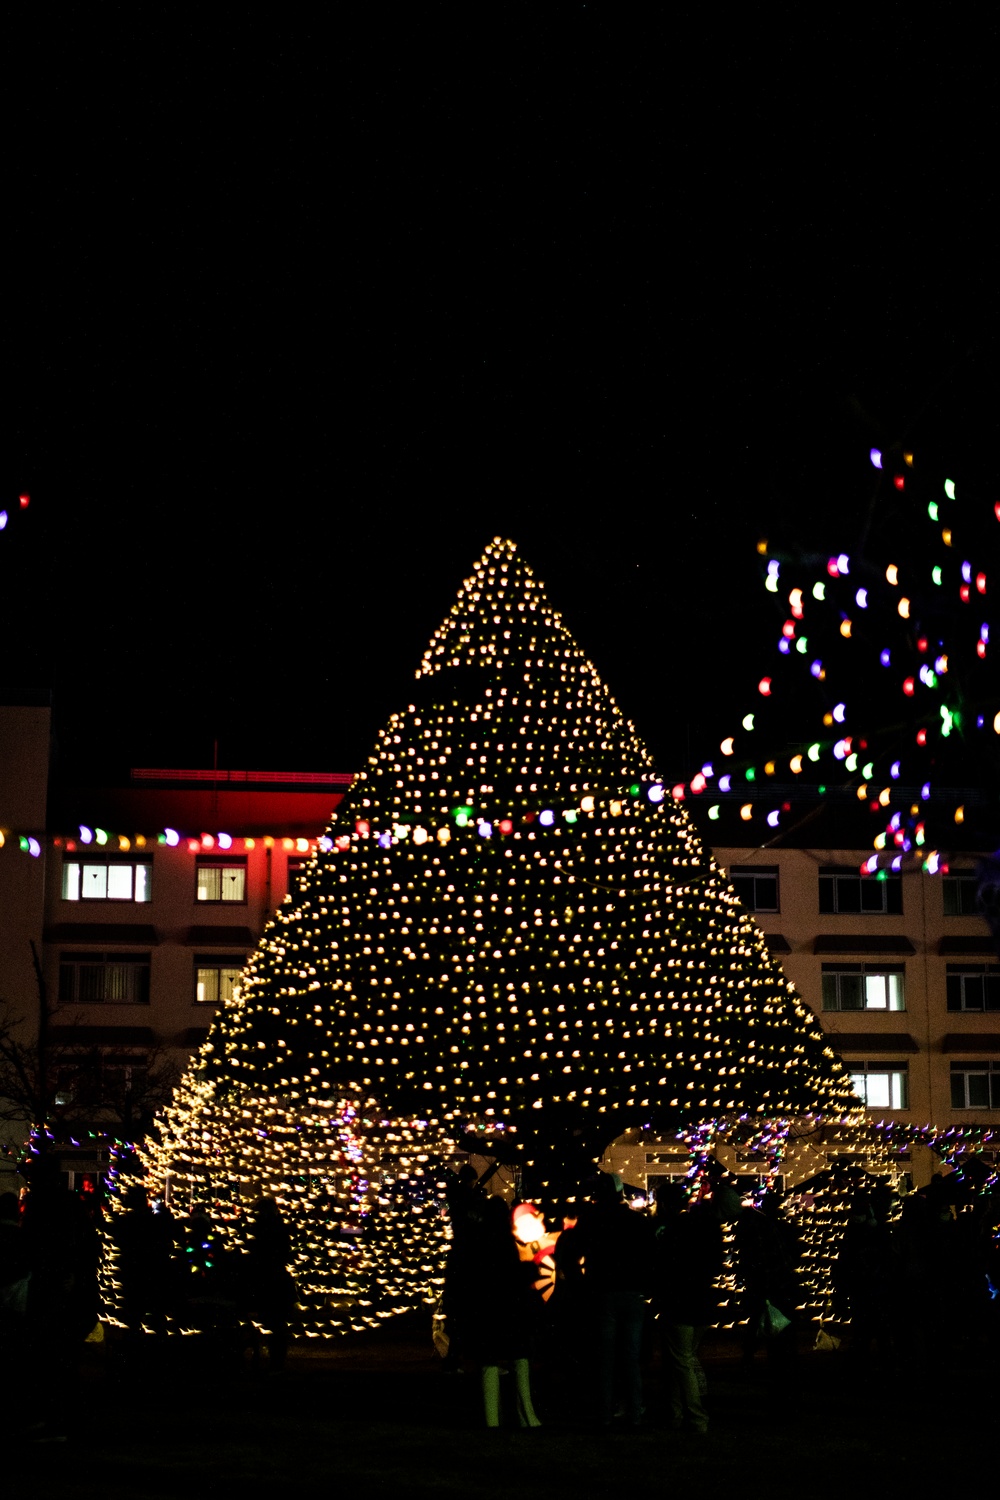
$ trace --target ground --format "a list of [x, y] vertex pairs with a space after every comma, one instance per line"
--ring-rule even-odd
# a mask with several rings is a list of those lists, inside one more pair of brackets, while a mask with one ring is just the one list
[[331, 1346], [295, 1348], [283, 1373], [266, 1373], [251, 1364], [221, 1364], [192, 1339], [124, 1377], [112, 1350], [89, 1351], [73, 1399], [66, 1444], [18, 1444], [16, 1420], [8, 1406], [7, 1449], [21, 1482], [16, 1492], [72, 1500], [160, 1497], [181, 1500], [317, 1494], [370, 1497], [482, 1497], [486, 1500], [533, 1500], [570, 1493], [583, 1498], [682, 1491], [706, 1500], [757, 1492], [773, 1497], [859, 1493], [945, 1494], [986, 1477], [995, 1458], [990, 1428], [993, 1394], [990, 1350], [972, 1340], [934, 1375], [896, 1369], [858, 1370], [846, 1349], [818, 1354], [804, 1335], [795, 1376], [776, 1379], [761, 1355], [750, 1376], [742, 1374], [731, 1334], [712, 1334], [705, 1352], [714, 1427], [705, 1441], [668, 1430], [662, 1384], [655, 1364], [647, 1380], [648, 1424], [636, 1434], [600, 1432], [551, 1420], [556, 1400], [541, 1369], [536, 1374], [537, 1405], [546, 1425], [536, 1432], [486, 1432], [480, 1424], [475, 1377], [444, 1373], [423, 1320], [415, 1321]]

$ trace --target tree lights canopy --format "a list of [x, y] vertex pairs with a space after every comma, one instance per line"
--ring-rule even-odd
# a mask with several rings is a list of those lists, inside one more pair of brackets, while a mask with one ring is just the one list
[[651, 758], [511, 542], [495, 538], [476, 565], [423, 657], [410, 704], [392, 716], [307, 868], [299, 892], [286, 898], [248, 965], [238, 1005], [219, 1015], [202, 1066], [214, 1083], [289, 1102], [355, 1091], [396, 1112], [511, 1122], [527, 1110], [570, 1106], [609, 1139], [625, 1122], [752, 1112], [776, 1117], [816, 1110], [842, 1115], [858, 1108], [846, 1074], [677, 803], [656, 778]]

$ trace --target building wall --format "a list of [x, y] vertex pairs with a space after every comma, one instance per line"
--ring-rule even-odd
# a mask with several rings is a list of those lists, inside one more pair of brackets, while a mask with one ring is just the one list
[[[0, 827], [5, 839], [0, 851], [0, 1025], [13, 1025], [20, 1030], [37, 1026], [39, 996], [32, 956], [32, 943], [42, 953], [47, 852], [45, 833], [50, 736], [50, 708], [44, 707], [0, 706]], [[39, 840], [39, 858], [24, 854], [19, 848], [19, 834], [29, 832]], [[0, 1145], [20, 1139], [20, 1126], [0, 1120]], [[0, 1152], [0, 1192], [8, 1190], [6, 1160]]]

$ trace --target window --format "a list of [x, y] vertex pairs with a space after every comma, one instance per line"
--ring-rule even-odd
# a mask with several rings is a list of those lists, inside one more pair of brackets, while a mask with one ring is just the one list
[[952, 873], [942, 878], [943, 909], [946, 916], [977, 916], [976, 894], [978, 882], [974, 871], [963, 871]]
[[245, 959], [234, 955], [198, 955], [195, 960], [195, 1003], [216, 1005], [230, 1003], [241, 977]]
[[745, 909], [750, 912], [768, 912], [777, 913], [779, 909], [778, 878], [778, 866], [733, 866], [730, 870], [730, 882]]
[[864, 1102], [867, 1108], [884, 1109], [908, 1109], [908, 1073], [906, 1063], [851, 1063], [847, 1065], [854, 1091]]
[[87, 900], [147, 902], [151, 900], [151, 860], [127, 860], [88, 855], [78, 859], [65, 859], [63, 865], [62, 897], [66, 900]]
[[946, 987], [947, 993], [947, 1010], [952, 1011], [1000, 1011], [1000, 964], [951, 963], [947, 965]]
[[150, 954], [106, 954], [90, 952], [79, 953], [66, 952], [60, 956], [59, 985], [59, 1000], [61, 1004], [89, 1003], [144, 1004], [149, 1003], [150, 969]]
[[119, 1107], [127, 1100], [146, 1091], [149, 1077], [148, 1060], [143, 1056], [116, 1057], [96, 1055], [89, 1055], [63, 1064], [58, 1071], [55, 1104], [62, 1107], [90, 1108]]
[[198, 859], [197, 867], [196, 899], [200, 902], [217, 902], [246, 903], [246, 860], [230, 859]]
[[954, 1109], [981, 1108], [1000, 1109], [1000, 1063], [987, 1061], [971, 1062], [952, 1062], [951, 1067], [951, 1104]]
[[884, 875], [862, 877], [859, 872], [845, 870], [838, 867], [821, 867], [819, 878], [819, 913], [864, 914], [902, 914], [902, 883], [900, 876]]
[[822, 1005], [824, 1011], [873, 1010], [901, 1011], [905, 1009], [904, 979], [905, 965], [867, 964], [843, 965], [839, 964], [822, 964]]
[[293, 895], [298, 893], [301, 889], [301, 880], [309, 864], [309, 857], [293, 857], [288, 858], [287, 869], [287, 891]]

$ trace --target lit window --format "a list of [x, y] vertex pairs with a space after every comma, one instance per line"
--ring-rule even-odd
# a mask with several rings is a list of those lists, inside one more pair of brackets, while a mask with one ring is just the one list
[[220, 902], [243, 903], [246, 899], [246, 861], [199, 859], [197, 863], [196, 884], [196, 899], [200, 902]]
[[144, 903], [151, 901], [151, 861], [135, 861], [87, 856], [81, 859], [65, 859], [63, 865], [62, 895], [65, 900], [131, 901]]
[[196, 979], [195, 990], [195, 1003], [217, 1005], [232, 1002], [235, 988], [239, 985], [245, 959], [231, 955], [222, 956], [210, 955], [201, 955], [195, 958]]
[[854, 1091], [870, 1109], [908, 1109], [908, 1076], [906, 1064], [852, 1063], [847, 1065]]
[[848, 965], [822, 964], [822, 1005], [824, 1011], [873, 1010], [901, 1011], [905, 1009], [905, 996], [904, 987], [905, 965], [866, 964]]

